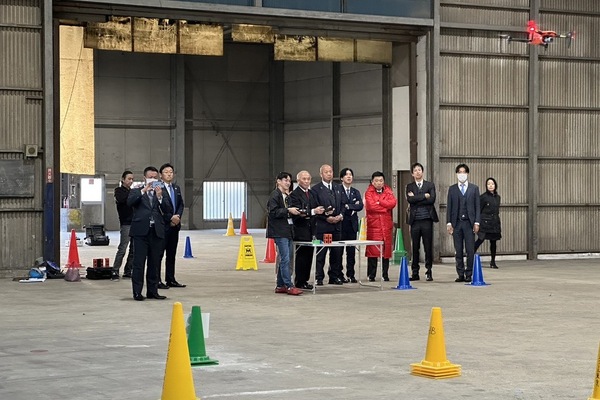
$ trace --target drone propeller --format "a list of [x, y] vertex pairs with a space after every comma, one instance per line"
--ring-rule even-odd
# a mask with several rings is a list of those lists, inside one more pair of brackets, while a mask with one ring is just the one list
[[567, 45], [569, 49], [571, 46], [572, 41], [575, 37], [575, 31], [571, 31], [567, 33]]

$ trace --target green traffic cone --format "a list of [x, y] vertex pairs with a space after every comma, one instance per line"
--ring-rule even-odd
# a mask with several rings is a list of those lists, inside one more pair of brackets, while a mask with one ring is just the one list
[[402, 257], [406, 256], [407, 255], [407, 251], [405, 249], [403, 239], [402, 231], [399, 227], [397, 230], [395, 246], [392, 256], [392, 263], [396, 264], [400, 264]]
[[210, 359], [206, 354], [201, 311], [200, 306], [193, 306], [192, 309], [190, 321], [190, 328], [188, 338], [188, 343], [190, 359], [190, 363], [193, 365], [203, 365], [218, 364], [218, 360]]

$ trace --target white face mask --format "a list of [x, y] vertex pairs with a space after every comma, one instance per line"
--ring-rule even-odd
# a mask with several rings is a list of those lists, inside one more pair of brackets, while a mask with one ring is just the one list
[[469, 174], [463, 173], [457, 173], [457, 178], [460, 183], [463, 183], [467, 181], [468, 175]]

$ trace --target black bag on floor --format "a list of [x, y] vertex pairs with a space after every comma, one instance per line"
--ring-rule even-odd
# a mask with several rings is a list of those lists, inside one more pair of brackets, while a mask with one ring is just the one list
[[86, 278], [89, 279], [93, 280], [110, 279], [112, 274], [112, 269], [110, 268], [98, 268], [88, 267], [86, 270]]

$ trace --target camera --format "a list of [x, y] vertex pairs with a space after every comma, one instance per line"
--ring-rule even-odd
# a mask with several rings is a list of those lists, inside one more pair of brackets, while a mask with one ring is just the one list
[[306, 208], [301, 208], [297, 211], [299, 211], [301, 215], [302, 214], [308, 216], [310, 215], [310, 210]]

